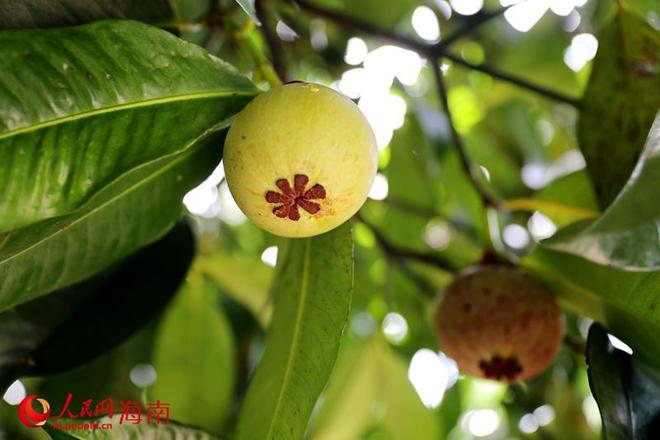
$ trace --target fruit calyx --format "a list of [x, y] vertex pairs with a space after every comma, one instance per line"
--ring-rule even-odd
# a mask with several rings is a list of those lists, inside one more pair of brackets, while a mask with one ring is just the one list
[[479, 367], [486, 378], [497, 380], [501, 380], [505, 379], [509, 381], [514, 381], [523, 370], [523, 368], [516, 356], [504, 357], [495, 354], [490, 360], [486, 360], [482, 359], [479, 363]]
[[311, 200], [326, 199], [326, 192], [324, 187], [318, 183], [305, 191], [309, 179], [307, 175], [297, 173], [294, 177], [294, 187], [292, 188], [289, 182], [286, 178], [281, 178], [276, 181], [276, 186], [280, 189], [281, 193], [273, 191], [267, 191], [265, 198], [268, 203], [276, 203], [281, 205], [274, 208], [272, 212], [276, 216], [280, 218], [287, 218], [293, 221], [298, 221], [300, 217], [299, 207], [311, 214], [315, 214], [320, 211], [321, 205]]

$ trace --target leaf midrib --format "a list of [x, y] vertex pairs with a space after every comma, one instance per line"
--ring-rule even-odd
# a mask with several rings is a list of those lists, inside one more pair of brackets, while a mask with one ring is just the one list
[[21, 134], [39, 130], [51, 126], [71, 122], [77, 120], [113, 112], [158, 105], [181, 101], [187, 101], [218, 98], [218, 97], [249, 96], [253, 96], [257, 92], [237, 91], [225, 91], [219, 92], [206, 91], [175, 95], [164, 97], [153, 98], [144, 100], [118, 104], [84, 111], [64, 116], [43, 121], [33, 124], [13, 129], [0, 134], [0, 140]]
[[302, 316], [304, 311], [308, 292], [309, 276], [309, 268], [311, 248], [311, 238], [305, 239], [305, 245], [303, 261], [303, 271], [299, 298], [300, 298], [297, 309], [291, 348], [289, 352], [288, 356], [281, 388], [277, 397], [275, 406], [266, 437], [267, 440], [272, 438], [275, 425], [274, 421], [277, 420], [282, 404], [292, 368], [293, 360], [299, 342], [301, 327]]
[[[53, 233], [48, 235], [42, 239], [37, 241], [31, 245], [0, 261], [0, 268], [7, 263], [34, 248], [68, 230], [72, 227], [106, 207], [113, 204], [117, 200], [122, 198], [128, 193], [151, 181], [166, 172], [186, 158], [190, 157], [190, 148], [173, 154], [180, 157], [169, 157], [171, 162], [160, 168], [146, 178], [138, 181], [124, 189], [100, 204], [86, 212], [82, 211], [84, 207], [81, 207], [82, 215], [68, 223], [67, 228], [59, 228]], [[164, 160], [168, 157], [166, 156], [146, 163], [139, 167], [132, 169], [131, 172], [137, 172], [142, 168], [146, 168], [152, 165], [159, 160]], [[75, 216], [74, 212], [61, 218], [65, 218], [69, 216]], [[130, 172], [120, 176], [120, 179], [127, 176]], [[91, 203], [95, 200], [93, 198], [87, 203]], [[12, 235], [10, 231], [7, 236]]]

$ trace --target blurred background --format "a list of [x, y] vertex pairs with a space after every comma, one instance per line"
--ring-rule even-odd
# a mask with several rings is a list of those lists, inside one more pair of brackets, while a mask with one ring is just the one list
[[[600, 212], [576, 140], [577, 109], [570, 102], [582, 96], [599, 44], [597, 32], [614, 8], [613, 2], [593, 0], [499, 0], [316, 0], [313, 4], [269, 1], [253, 9], [251, 2], [178, 0], [174, 3], [178, 21], [158, 24], [233, 64], [265, 91], [275, 75], [327, 85], [354, 99], [373, 127], [379, 147], [379, 171], [366, 203], [352, 223], [355, 243], [355, 285], [350, 321], [343, 337], [339, 359], [328, 386], [318, 402], [307, 432], [310, 439], [536, 439], [600, 439], [601, 420], [589, 389], [583, 353], [590, 319], [567, 312], [567, 341], [552, 367], [529, 383], [511, 386], [465, 377], [438, 347], [430, 322], [437, 296], [455, 273], [478, 261], [490, 244], [515, 258], [524, 256], [539, 240], [552, 236], [559, 227]], [[198, 237], [198, 252], [184, 286], [161, 317], [118, 348], [69, 373], [15, 382], [3, 397], [12, 406], [34, 391], [59, 408], [70, 388], [79, 396], [169, 400], [175, 418], [216, 433], [231, 432], [250, 376], [261, 356], [272, 304], [268, 291], [282, 240], [258, 229], [243, 216], [230, 195], [220, 163], [212, 175], [182, 200]], [[507, 206], [506, 212], [487, 209], [462, 168], [429, 59], [406, 41], [435, 44], [457, 35], [440, 67], [454, 124], [485, 188]], [[16, 426], [15, 409], [4, 404], [0, 417], [11, 438], [34, 437], [36, 433]], [[628, 3], [657, 30], [660, 22], [651, 0]], [[613, 337], [610, 342], [623, 351], [631, 349]]]

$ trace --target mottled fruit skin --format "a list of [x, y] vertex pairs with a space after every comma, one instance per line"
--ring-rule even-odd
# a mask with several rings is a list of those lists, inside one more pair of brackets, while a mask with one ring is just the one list
[[377, 171], [377, 149], [374, 135], [367, 121], [356, 105], [349, 99], [331, 89], [315, 84], [296, 82], [274, 88], [258, 96], [240, 112], [232, 124], [225, 143], [224, 154], [225, 174], [230, 191], [244, 214], [260, 227], [274, 234], [287, 237], [306, 237], [321, 234], [338, 226], [353, 216], [364, 203]]
[[512, 383], [527, 380], [539, 374], [550, 365], [562, 343], [564, 327], [563, 315], [551, 295], [544, 286], [514, 266], [475, 266], [464, 274], [459, 276], [448, 286], [436, 310], [435, 327], [442, 350], [456, 361], [461, 371], [474, 376]]

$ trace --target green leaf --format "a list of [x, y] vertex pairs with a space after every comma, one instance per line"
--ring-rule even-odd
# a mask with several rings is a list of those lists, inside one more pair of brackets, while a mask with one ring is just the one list
[[425, 136], [417, 120], [409, 115], [401, 129], [396, 131], [390, 145], [391, 159], [385, 171], [389, 184], [388, 199], [391, 203], [388, 207], [382, 229], [385, 234], [394, 237], [397, 243], [402, 243], [414, 248], [425, 247], [423, 231], [429, 220], [428, 216], [411, 216], [407, 206], [414, 206], [423, 211], [433, 213], [438, 199], [434, 184], [439, 174], [438, 164], [431, 145]]
[[594, 195], [589, 178], [585, 171], [581, 170], [558, 178], [547, 186], [537, 192], [530, 198], [509, 199], [502, 204], [504, 208], [514, 211], [538, 211], [550, 218], [559, 228], [578, 221], [595, 218], [600, 214], [597, 202]]
[[657, 191], [660, 180], [660, 113], [656, 118], [638, 163], [630, 178], [618, 196], [606, 210], [603, 215], [585, 227], [575, 230], [571, 229], [561, 232], [543, 243], [549, 247], [582, 256], [592, 261], [630, 270], [647, 270], [660, 269], [660, 204], [657, 200]]
[[303, 438], [309, 417], [316, 401], [327, 381], [336, 359], [341, 336], [348, 317], [352, 290], [353, 270], [353, 244], [348, 223], [328, 233], [312, 238], [292, 240], [279, 261], [273, 289], [274, 301], [273, 319], [267, 335], [265, 351], [250, 384], [239, 418], [236, 438], [265, 440], [285, 438]]
[[197, 426], [210, 432], [219, 433], [231, 406], [236, 376], [235, 353], [232, 331], [226, 318], [219, 307], [216, 290], [200, 275], [193, 270], [189, 276], [188, 280], [166, 312], [158, 329], [153, 351], [152, 363], [158, 374], [157, 380], [151, 390], [150, 399], [171, 403], [171, 416], [177, 420]]
[[140, 362], [131, 350], [133, 339], [118, 347], [108, 351], [88, 362], [65, 372], [46, 376], [35, 381], [21, 380], [26, 386], [28, 395], [35, 394], [49, 402], [53, 415], [59, 414], [67, 401], [70, 397], [69, 408], [74, 414], [79, 415], [85, 401], [90, 400], [94, 402], [92, 409], [101, 401], [111, 396], [115, 401], [115, 405], [118, 410], [119, 401], [140, 401], [141, 390], [130, 381], [130, 373], [133, 367]]
[[[94, 420], [100, 424], [110, 424], [112, 428], [102, 429], [96, 429], [86, 428], [67, 430], [54, 429], [51, 422], [45, 425], [45, 429], [51, 436], [53, 440], [138, 440], [142, 439], [165, 440], [215, 440], [218, 438], [198, 429], [174, 422], [167, 424], [148, 424], [144, 422], [139, 424], [123, 423], [120, 424], [118, 415], [111, 418], [106, 418]], [[64, 426], [68, 423], [77, 423], [77, 420], [62, 419], [58, 421]]]
[[315, 3], [343, 12], [352, 17], [358, 17], [370, 22], [386, 28], [392, 28], [405, 17], [409, 17], [412, 12], [418, 4], [412, 0], [399, 0], [387, 3], [386, 7], [381, 3], [370, 0], [315, 0]]
[[589, 331], [586, 353], [590, 387], [597, 402], [603, 423], [604, 439], [609, 440], [642, 440], [656, 438], [660, 432], [660, 371], [637, 361], [635, 357], [614, 348], [610, 343], [605, 329], [598, 324], [593, 324]]
[[632, 347], [636, 354], [650, 363], [660, 367], [660, 359], [657, 355], [660, 350], [660, 340], [656, 337], [660, 332], [660, 271], [650, 272], [629, 272], [597, 264], [577, 256], [548, 249], [540, 245], [522, 263], [544, 281], [558, 296], [565, 307], [577, 313], [588, 316], [606, 325], [612, 333]]
[[660, 58], [660, 35], [645, 20], [621, 8], [599, 35], [599, 48], [584, 99], [578, 129], [579, 143], [587, 163], [587, 169], [593, 180], [601, 206], [606, 207], [612, 202], [628, 179], [637, 161], [646, 136], [656, 114], [660, 100]]
[[223, 140], [222, 133], [216, 133], [203, 139], [192, 148], [181, 153], [151, 162], [121, 177], [97, 194], [81, 208], [69, 215], [35, 224], [9, 233], [0, 244], [0, 310], [4, 310], [89, 277], [128, 255], [137, 249], [159, 238], [171, 228], [180, 214], [182, 198], [185, 192], [209, 174], [219, 157], [219, 147]]
[[435, 414], [424, 406], [408, 379], [406, 364], [391, 351], [380, 335], [366, 344], [343, 353], [323, 400], [313, 426], [311, 438], [315, 440], [348, 439], [366, 438], [368, 432], [378, 432], [385, 438], [395, 440], [442, 438], [438, 419]]
[[50, 27], [80, 24], [108, 18], [127, 19], [149, 22], [162, 22], [172, 18], [172, 9], [168, 0], [142, 0], [138, 2], [131, 0], [117, 0], [110, 2], [103, 0], [4, 0], [0, 5], [0, 29]]
[[255, 0], [235, 0], [245, 12], [256, 24], [260, 25], [261, 24], [256, 14], [255, 5]]
[[[438, 253], [438, 257], [453, 266], [462, 267], [477, 258], [480, 251], [464, 232], [472, 232], [470, 226], [439, 219], [444, 216], [452, 221], [463, 216], [462, 210], [483, 214], [479, 199], [473, 212], [469, 195], [462, 192], [462, 181], [452, 178], [453, 158], [451, 154], [443, 156], [444, 162], [441, 170], [437, 149], [425, 135], [417, 119], [412, 116], [407, 116], [403, 127], [396, 131], [390, 144], [391, 158], [385, 170], [389, 185], [388, 198], [383, 202], [368, 202], [361, 211], [364, 218], [376, 224], [389, 241], [405, 249], [414, 249], [425, 252], [430, 250], [425, 238], [427, 228], [431, 225], [445, 229], [451, 238], [446, 246]], [[379, 209], [376, 204], [382, 204], [386, 209]], [[464, 231], [454, 226], [465, 226]], [[467, 191], [475, 191], [470, 187]]]
[[187, 225], [182, 224], [176, 227], [160, 240], [142, 249], [108, 272], [49, 296], [41, 298], [0, 314], [0, 389], [21, 375], [45, 375], [64, 371], [80, 365], [120, 344], [157, 314], [171, 298], [184, 278], [193, 257], [194, 243], [192, 232]]
[[272, 309], [268, 295], [273, 276], [273, 270], [258, 259], [239, 255], [232, 255], [218, 252], [211, 255], [198, 257], [194, 265], [203, 273], [215, 282], [217, 286], [247, 308], [258, 320], [262, 327], [266, 328], [271, 319]]
[[123, 21], [104, 21], [78, 27], [43, 30], [0, 31], [0, 102], [0, 182], [0, 232], [69, 213], [119, 177], [149, 162], [184, 150], [204, 132], [238, 112], [256, 92], [248, 80], [238, 75], [229, 65], [211, 56], [201, 48], [185, 42], [164, 31], [140, 23]]

